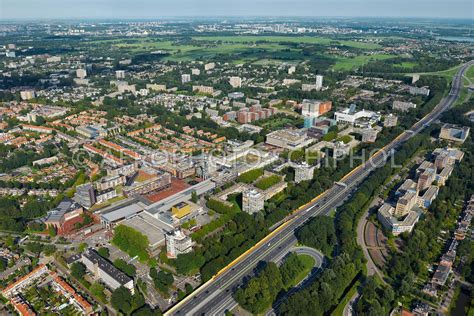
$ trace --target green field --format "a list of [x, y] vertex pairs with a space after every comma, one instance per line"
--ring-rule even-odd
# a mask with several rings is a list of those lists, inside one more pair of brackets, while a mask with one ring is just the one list
[[466, 71], [465, 76], [466, 77], [473, 83], [474, 83], [474, 67], [472, 66]]
[[303, 263], [304, 269], [294, 278], [293, 282], [292, 282], [286, 286], [287, 290], [297, 285], [306, 278], [313, 268], [315, 263], [315, 261], [311, 256], [307, 255], [301, 255], [303, 254], [299, 255], [298, 256], [298, 257], [301, 261]]
[[[170, 41], [151, 41], [148, 39], [136, 39], [132, 41], [112, 42], [110, 47], [117, 49], [123, 49], [128, 50], [134, 53], [147, 52], [158, 50], [166, 51], [172, 55], [166, 57], [165, 60], [180, 61], [189, 61], [198, 58], [211, 58], [218, 54], [236, 54], [245, 52], [249, 50], [261, 49], [271, 52], [280, 51], [284, 49], [288, 49], [287, 45], [282, 45], [278, 43], [262, 43], [257, 45], [235, 42], [209, 44], [204, 43], [196, 45], [192, 44], [182, 44]], [[254, 60], [242, 59], [241, 62], [255, 61]]]
[[324, 45], [345, 46], [363, 49], [378, 49], [382, 47], [379, 44], [371, 42], [348, 40], [335, 40], [328, 38], [317, 37], [301, 36], [208, 36], [201, 36], [199, 37], [193, 37], [193, 39], [198, 41], [215, 42], [240, 43], [270, 42], [277, 43], [293, 43], [316, 44]]
[[394, 58], [394, 56], [393, 55], [381, 54], [377, 54], [373, 55], [362, 55], [351, 58], [339, 57], [338, 56], [337, 61], [333, 68], [335, 70], [345, 71], [354, 69], [364, 65], [370, 62], [370, 61], [387, 59]]
[[444, 77], [448, 79], [448, 81], [451, 81], [454, 76], [461, 67], [461, 65], [459, 65], [449, 69], [441, 71], [431, 72], [419, 73], [417, 74], [424, 75], [429, 75], [440, 76]]
[[[232, 55], [234, 64], [247, 63], [253, 63], [257, 65], [277, 65], [285, 62], [296, 63], [304, 59], [301, 48], [294, 45], [299, 43], [304, 44], [314, 44], [328, 46], [337, 46], [344, 50], [344, 47], [369, 50], [382, 48], [379, 44], [370, 41], [338, 40], [322, 37], [298, 36], [199, 36], [186, 41], [176, 40], [162, 40], [150, 38], [134, 38], [107, 40], [99, 40], [88, 42], [88, 46], [93, 43], [98, 50], [106, 49], [113, 53], [129, 53], [133, 55], [148, 53], [155, 51], [163, 51], [169, 53], [163, 60], [176, 61], [189, 61], [199, 59], [211, 59], [220, 54]], [[334, 70], [350, 70], [365, 64], [371, 60], [387, 58], [391, 55], [378, 54], [370, 56], [363, 55], [352, 58], [337, 57]]]

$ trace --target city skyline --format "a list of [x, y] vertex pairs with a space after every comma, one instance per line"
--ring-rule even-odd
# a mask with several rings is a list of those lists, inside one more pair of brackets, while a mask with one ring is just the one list
[[79, 2], [71, 1], [46, 0], [41, 2], [30, 0], [15, 1], [11, 0], [4, 0], [0, 5], [0, 18], [8, 20], [57, 19], [108, 19], [112, 18], [121, 19], [147, 19], [165, 17], [226, 17], [239, 16], [258, 17], [280, 16], [295, 17], [365, 17], [452, 18], [467, 19], [472, 18], [474, 10], [472, 2], [464, 0], [444, 1], [435, 1], [419, 0], [415, 2], [406, 0], [398, 1], [395, 7], [391, 1], [355, 0], [319, 0], [315, 1], [305, 0], [286, 1], [282, 0], [272, 1], [266, 0], [230, 2], [225, 3], [214, 0], [180, 0], [169, 3], [163, 3], [163, 1], [139, 0], [133, 3], [125, 0], [112, 1], [108, 0], [95, 1], [87, 0]]

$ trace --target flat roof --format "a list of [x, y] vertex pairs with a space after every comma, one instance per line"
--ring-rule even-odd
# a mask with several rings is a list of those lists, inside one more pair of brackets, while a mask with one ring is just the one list
[[143, 234], [148, 238], [150, 246], [156, 246], [164, 243], [166, 233], [173, 230], [173, 227], [168, 225], [145, 212], [144, 212], [137, 215], [127, 219], [120, 223], [121, 224], [135, 229]]
[[143, 207], [136, 203], [134, 203], [121, 208], [119, 208], [108, 213], [102, 214], [101, 213], [101, 218], [106, 221], [109, 222], [114, 222], [118, 220], [122, 219], [135, 215], [140, 212], [143, 211]]
[[146, 208], [146, 212], [153, 215], [162, 212], [160, 211], [165, 211], [169, 210], [173, 206], [179, 203], [191, 199], [192, 192], [196, 192], [198, 196], [199, 195], [209, 191], [215, 188], [215, 183], [214, 183], [208, 179], [204, 181], [200, 182], [193, 186], [185, 189], [173, 195], [161, 200], [147, 206]]

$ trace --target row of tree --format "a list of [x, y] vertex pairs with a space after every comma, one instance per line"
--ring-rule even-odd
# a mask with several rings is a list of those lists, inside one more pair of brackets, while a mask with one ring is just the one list
[[279, 294], [288, 289], [288, 285], [293, 284], [295, 280], [305, 268], [304, 264], [298, 256], [291, 252], [279, 268], [274, 262], [268, 262], [262, 270], [246, 284], [238, 289], [234, 296], [237, 302], [245, 309], [254, 314], [259, 314], [265, 312], [273, 303]]

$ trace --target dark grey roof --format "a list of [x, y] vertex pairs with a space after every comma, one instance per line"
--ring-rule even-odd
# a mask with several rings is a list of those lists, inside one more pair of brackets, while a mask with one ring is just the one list
[[100, 269], [123, 286], [128, 283], [133, 280], [124, 273], [118, 269], [111, 263], [107, 260], [102, 257], [96, 252], [92, 249], [87, 249], [82, 255], [95, 264], [97, 264]]
[[77, 261], [81, 258], [81, 254], [75, 254], [71, 256], [67, 258], [65, 258], [65, 260], [66, 264], [69, 265]]

